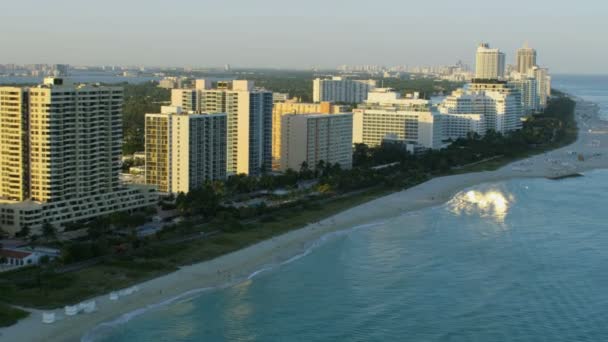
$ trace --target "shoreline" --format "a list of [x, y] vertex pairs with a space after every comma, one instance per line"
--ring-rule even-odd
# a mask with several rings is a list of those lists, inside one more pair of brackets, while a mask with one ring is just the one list
[[[10, 327], [0, 329], [0, 338], [15, 341], [81, 341], [86, 333], [93, 331], [96, 327], [126, 320], [146, 311], [205, 291], [229, 286], [246, 281], [272, 267], [287, 263], [305, 255], [329, 234], [345, 231], [404, 213], [444, 204], [460, 191], [481, 184], [508, 180], [516, 178], [553, 178], [608, 167], [608, 122], [599, 119], [599, 107], [590, 102], [571, 96], [577, 103], [575, 114], [579, 128], [577, 141], [568, 146], [505, 165], [497, 170], [437, 177], [411, 188], [382, 197], [345, 210], [330, 217], [212, 260], [182, 267], [177, 271], [139, 284], [140, 291], [116, 301], [110, 301], [108, 295], [96, 297], [98, 311], [66, 318], [62, 309], [54, 310], [58, 319], [54, 324], [46, 325], [41, 322], [42, 310], [32, 310], [29, 317]], [[576, 159], [579, 153], [585, 157], [583, 162]], [[594, 141], [599, 141], [599, 147], [595, 147]]]

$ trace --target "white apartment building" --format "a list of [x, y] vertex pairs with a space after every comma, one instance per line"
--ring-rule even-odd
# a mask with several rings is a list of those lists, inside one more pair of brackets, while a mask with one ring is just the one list
[[333, 77], [330, 79], [326, 79], [316, 78], [313, 82], [313, 102], [321, 102], [325, 101], [337, 103], [360, 103], [366, 100], [369, 92], [376, 88], [376, 80], [354, 80], [342, 77]]
[[[469, 84], [468, 88], [456, 90], [439, 105], [439, 111], [445, 115], [464, 115], [459, 120], [469, 120], [476, 121], [469, 124], [473, 130], [483, 136], [487, 130], [493, 130], [497, 132], [504, 133], [521, 128], [521, 119], [524, 115], [521, 99], [519, 91], [507, 86], [506, 82], [494, 81], [496, 82], [476, 83]], [[453, 138], [457, 138], [453, 135], [458, 131], [451, 130], [447, 127], [446, 132], [452, 132], [446, 137]], [[483, 124], [479, 122], [478, 115], [483, 116]], [[465, 137], [467, 132], [461, 132], [460, 137]]]
[[371, 147], [379, 146], [388, 137], [399, 139], [405, 143], [417, 145], [425, 148], [436, 149], [442, 147], [442, 127], [441, 116], [432, 107], [430, 101], [421, 99], [403, 99], [401, 95], [389, 89], [380, 88], [369, 93], [368, 98], [365, 103], [360, 105], [353, 112], [353, 142], [366, 144]]
[[281, 134], [281, 157], [280, 164], [283, 171], [288, 169], [299, 170], [305, 161], [311, 169], [316, 167], [320, 161], [333, 164], [338, 164], [344, 169], [352, 169], [352, 158], [353, 152], [352, 147], [353, 117], [351, 113], [333, 115], [319, 114], [286, 115], [282, 117]]
[[146, 114], [145, 142], [146, 156], [145, 173], [146, 183], [157, 187], [159, 191], [166, 193], [187, 193], [203, 185], [206, 181], [222, 179], [226, 178], [226, 167], [227, 117], [225, 113], [213, 114], [190, 114], [182, 113], [179, 107], [163, 107], [160, 114]]
[[[19, 170], [15, 169], [16, 164], [3, 164], [2, 184], [0, 188], [0, 227], [13, 233], [26, 226], [35, 231], [41, 228], [43, 221], [59, 227], [66, 223], [88, 219], [118, 211], [128, 211], [152, 205], [157, 201], [153, 189], [146, 187], [126, 187], [119, 182], [122, 141], [122, 115], [123, 93], [120, 87], [73, 85], [60, 78], [47, 78], [43, 85], [30, 88], [0, 88], [0, 119], [2, 123], [2, 147], [15, 143], [12, 160], [21, 159]], [[22, 132], [21, 140], [17, 141], [10, 133], [18, 130]], [[0, 159], [8, 156], [4, 148], [0, 148]]]
[[535, 78], [525, 77], [517, 80], [509, 81], [509, 85], [520, 92], [521, 96], [522, 106], [525, 113], [529, 114], [533, 114], [541, 109], [540, 102], [540, 98], [537, 85], [537, 82]]
[[533, 77], [537, 82], [537, 89], [539, 98], [540, 108], [546, 108], [548, 99], [551, 95], [551, 77], [549, 76], [549, 72], [547, 68], [543, 68], [535, 66], [528, 71], [528, 76]]
[[207, 79], [200, 79], [195, 81], [195, 89], [183, 89], [175, 90], [172, 94], [172, 106], [182, 107], [184, 111], [199, 113], [227, 113], [227, 175], [242, 174], [258, 175], [263, 172], [272, 170], [272, 121], [273, 99], [272, 92], [261, 89], [255, 88], [253, 81], [240, 80], [215, 82]]
[[480, 114], [442, 114], [441, 116], [443, 124], [443, 139], [451, 139], [466, 138], [470, 132], [481, 136], [485, 135], [486, 129], [484, 116]]
[[505, 54], [498, 49], [492, 49], [486, 42], [479, 45], [476, 54], [475, 79], [481, 79], [488, 80], [503, 79], [505, 74]]

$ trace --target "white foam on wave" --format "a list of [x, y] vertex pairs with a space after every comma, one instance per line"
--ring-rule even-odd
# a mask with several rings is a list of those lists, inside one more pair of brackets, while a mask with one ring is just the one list
[[202, 293], [212, 290], [226, 288], [239, 284], [244, 280], [250, 280], [262, 273], [273, 270], [278, 267], [286, 265], [298, 260], [308, 255], [315, 249], [337, 237], [346, 235], [352, 232], [363, 229], [377, 227], [386, 223], [388, 221], [377, 221], [360, 225], [345, 229], [324, 234], [318, 239], [310, 243], [308, 247], [302, 252], [293, 256], [286, 260], [276, 264], [265, 265], [259, 269], [253, 272], [244, 279], [240, 279], [226, 283], [220, 286], [195, 289], [185, 292], [179, 295], [155, 304], [148, 305], [144, 307], [124, 314], [113, 320], [101, 323], [83, 335], [80, 342], [93, 342], [108, 329], [127, 323], [134, 318], [153, 310], [179, 302], [182, 300], [189, 300]]

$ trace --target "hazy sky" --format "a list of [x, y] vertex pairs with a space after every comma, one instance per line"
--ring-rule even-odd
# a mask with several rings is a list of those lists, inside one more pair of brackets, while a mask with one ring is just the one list
[[538, 50], [540, 64], [556, 72], [587, 73], [608, 73], [608, 2], [601, 0], [564, 1], [560, 0], [415, 0], [153, 0], [20, 0], [16, 1], [0, 0], [0, 63], [25, 63], [116, 64], [174, 66], [220, 66], [228, 63], [236, 67], [334, 67], [340, 64], [425, 65], [453, 63], [460, 59], [472, 65], [477, 42], [486, 41], [506, 52], [508, 62], [512, 64], [515, 49], [526, 41]]

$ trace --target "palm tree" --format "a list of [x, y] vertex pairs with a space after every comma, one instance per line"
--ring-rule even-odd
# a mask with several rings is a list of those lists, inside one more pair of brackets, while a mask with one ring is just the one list
[[57, 235], [56, 229], [54, 226], [47, 221], [45, 221], [42, 226], [42, 236], [48, 241], [54, 239], [56, 239], [56, 233]]
[[16, 236], [26, 238], [24, 237], [28, 237], [30, 235], [31, 231], [28, 225], [24, 225], [20, 230], [20, 231], [16, 233]]

